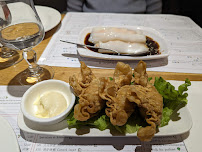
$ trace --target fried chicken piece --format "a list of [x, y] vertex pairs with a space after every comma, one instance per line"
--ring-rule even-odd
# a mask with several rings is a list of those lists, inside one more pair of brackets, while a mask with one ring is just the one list
[[75, 95], [78, 96], [81, 94], [84, 88], [80, 85], [80, 82], [75, 75], [71, 76], [69, 78], [69, 83], [72, 88], [73, 88], [74, 92]]
[[91, 82], [92, 80], [96, 78], [92, 71], [89, 67], [87, 67], [85, 63], [81, 61], [80, 63], [81, 65], [81, 79], [82, 77], [80, 84], [80, 85], [84, 87], [88, 87], [88, 86]]
[[146, 72], [146, 63], [143, 61], [139, 61], [138, 65], [134, 68], [134, 78], [135, 84], [139, 85], [146, 86], [148, 82], [148, 76]]
[[85, 121], [94, 116], [104, 107], [105, 103], [100, 97], [98, 93], [99, 79], [93, 79], [89, 86], [82, 91], [82, 92], [79, 96], [79, 104], [75, 105], [74, 110], [74, 115], [75, 119], [82, 121]]
[[79, 74], [77, 75], [79, 76], [74, 75], [69, 77], [69, 81], [70, 85], [73, 89], [76, 96], [79, 96], [82, 92], [85, 89], [83, 88], [87, 88], [90, 84], [92, 80], [96, 78], [94, 74], [93, 74], [91, 69], [88, 67], [87, 67], [85, 63], [81, 61], [80, 63], [81, 65], [80, 71], [81, 70]]
[[128, 101], [136, 103], [142, 116], [144, 117], [146, 121], [150, 126], [148, 126], [144, 128], [140, 128], [137, 133], [137, 135], [141, 141], [150, 141], [156, 132], [156, 127], [160, 124], [162, 115], [163, 107], [163, 99], [162, 97], [153, 85], [151, 85], [148, 81], [148, 76], [146, 72], [146, 63], [142, 61], [140, 61], [135, 69], [134, 68], [135, 85], [131, 85], [131, 96], [128, 96]]
[[113, 99], [114, 101], [117, 94], [117, 90], [118, 90], [116, 85], [114, 79], [112, 80], [109, 78], [101, 77], [100, 79], [99, 90], [99, 94], [102, 99], [107, 101], [106, 103], [107, 107], [109, 107], [113, 106]]
[[106, 103], [107, 107], [105, 110], [106, 115], [110, 118], [110, 121], [113, 125], [122, 126], [126, 123], [131, 114], [134, 112], [134, 108], [135, 104], [131, 102], [127, 99], [128, 94], [130, 94], [130, 87], [129, 85], [125, 85], [123, 86], [117, 91], [116, 85], [114, 80], [112, 80], [105, 78], [101, 78], [100, 81], [99, 94], [101, 98], [107, 101]]
[[118, 62], [115, 69], [114, 74], [112, 79], [110, 78], [103, 78], [105, 77], [100, 78], [100, 84], [99, 88], [100, 92], [100, 96], [105, 100], [108, 100], [108, 102], [111, 98], [116, 96], [116, 91], [117, 93], [118, 89], [125, 85], [129, 85], [131, 84], [132, 76], [132, 71], [131, 67], [127, 64], [125, 64], [122, 62]]
[[114, 71], [113, 79], [115, 80], [115, 84], [116, 84], [118, 89], [125, 85], [129, 85], [131, 84], [132, 76], [132, 70], [130, 66], [129, 65], [122, 62], [118, 62]]
[[73, 89], [75, 93], [75, 95], [79, 96], [79, 103], [75, 105], [74, 110], [74, 115], [75, 119], [82, 121], [85, 121], [94, 116], [104, 107], [105, 103], [100, 97], [98, 91], [99, 83], [100, 83], [99, 79], [96, 78], [89, 67], [86, 66], [84, 62], [81, 62], [81, 72], [79, 76], [77, 77], [74, 75], [69, 78], [69, 82]]
[[107, 107], [105, 110], [106, 114], [110, 119], [110, 122], [114, 125], [121, 126], [125, 124], [132, 113], [133, 113], [135, 104], [128, 101], [127, 97], [130, 92], [130, 87], [132, 76], [132, 71], [131, 67], [127, 64], [125, 64], [122, 62], [118, 62], [116, 67], [115, 70], [113, 80], [111, 80], [108, 78], [100, 78], [99, 94], [101, 98], [107, 101], [106, 103]]
[[117, 91], [117, 95], [114, 101], [114, 106], [110, 108], [106, 108], [106, 110], [105, 111], [107, 116], [110, 117], [110, 121], [113, 125], [122, 126], [126, 123], [128, 119], [134, 111], [135, 107], [135, 104], [129, 101], [127, 97], [130, 95], [130, 86], [128, 85], [126, 85], [122, 87]]
[[136, 103], [139, 108], [141, 115], [145, 118], [146, 122], [151, 126], [148, 126], [144, 128], [140, 128], [137, 133], [137, 135], [141, 141], [150, 141], [156, 132], [156, 128], [159, 124], [160, 125], [162, 115], [163, 105], [163, 99], [161, 95], [158, 92], [155, 87], [151, 85], [146, 85], [148, 86], [144, 87], [140, 85], [131, 85], [131, 96], [128, 96], [128, 100], [131, 102], [132, 102]]

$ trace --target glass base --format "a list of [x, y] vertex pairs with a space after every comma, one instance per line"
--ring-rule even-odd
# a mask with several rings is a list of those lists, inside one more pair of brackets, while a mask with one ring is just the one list
[[31, 72], [29, 68], [22, 72], [19, 76], [19, 83], [22, 85], [33, 85], [44, 80], [53, 79], [54, 75], [54, 71], [52, 67], [44, 65], [40, 65], [38, 68], [37, 72], [36, 72], [33, 74], [32, 70]]
[[[5, 54], [6, 48], [0, 48], [0, 70], [7, 68], [18, 63], [23, 60], [23, 58], [22, 51], [18, 51], [12, 50], [9, 49], [9, 51], [8, 49], [9, 53]], [[5, 50], [2, 50], [3, 49]]]

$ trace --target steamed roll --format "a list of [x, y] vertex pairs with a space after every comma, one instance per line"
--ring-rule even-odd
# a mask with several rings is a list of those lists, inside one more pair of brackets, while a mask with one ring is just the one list
[[[97, 47], [109, 49], [116, 51], [117, 53], [124, 54], [129, 54], [133, 55], [133, 54], [135, 55], [147, 53], [149, 50], [149, 49], [146, 44], [140, 43], [129, 43], [121, 41], [111, 41], [107, 42], [104, 42], [106, 43], [100, 42], [94, 45]], [[111, 51], [110, 50], [100, 49], [99, 49], [98, 52], [101, 53], [115, 53]]]
[[99, 42], [105, 42], [119, 40], [119, 41], [132, 42], [142, 43], [146, 43], [146, 36], [141, 33], [141, 31], [136, 30], [130, 30], [126, 28], [107, 27], [106, 27], [97, 27], [93, 28], [90, 36], [88, 40], [93, 43], [95, 44]]

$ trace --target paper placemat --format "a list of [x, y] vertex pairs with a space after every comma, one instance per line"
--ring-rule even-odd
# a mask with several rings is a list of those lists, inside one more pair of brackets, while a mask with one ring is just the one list
[[[143, 26], [152, 28], [160, 32], [162, 36], [164, 36], [168, 46], [169, 53], [169, 57], [163, 59], [144, 61], [147, 63], [148, 71], [178, 72], [185, 73], [202, 73], [202, 29], [189, 18], [181, 16], [173, 15], [154, 15], [132, 14], [117, 14], [95, 13], [67, 13], [64, 18], [61, 25], [58, 30], [53, 36], [48, 45], [39, 59], [38, 64], [43, 64], [52, 66], [71, 67], [80, 67], [79, 61], [84, 61], [89, 67], [94, 68], [114, 68], [117, 62], [117, 61], [97, 59], [81, 57], [77, 52], [77, 46], [60, 42], [60, 39], [75, 42], [77, 42], [79, 33], [83, 28], [93, 26]], [[137, 61], [122, 61], [133, 66], [139, 62]]]

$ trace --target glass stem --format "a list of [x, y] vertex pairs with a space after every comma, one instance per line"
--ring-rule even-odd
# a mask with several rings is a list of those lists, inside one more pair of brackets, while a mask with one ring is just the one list
[[26, 50], [23, 50], [23, 56], [26, 61], [28, 64], [29, 65], [28, 68], [30, 72], [30, 75], [33, 77], [37, 77], [39, 75], [40, 67], [36, 62], [37, 58], [36, 52], [34, 50], [30, 49]]

